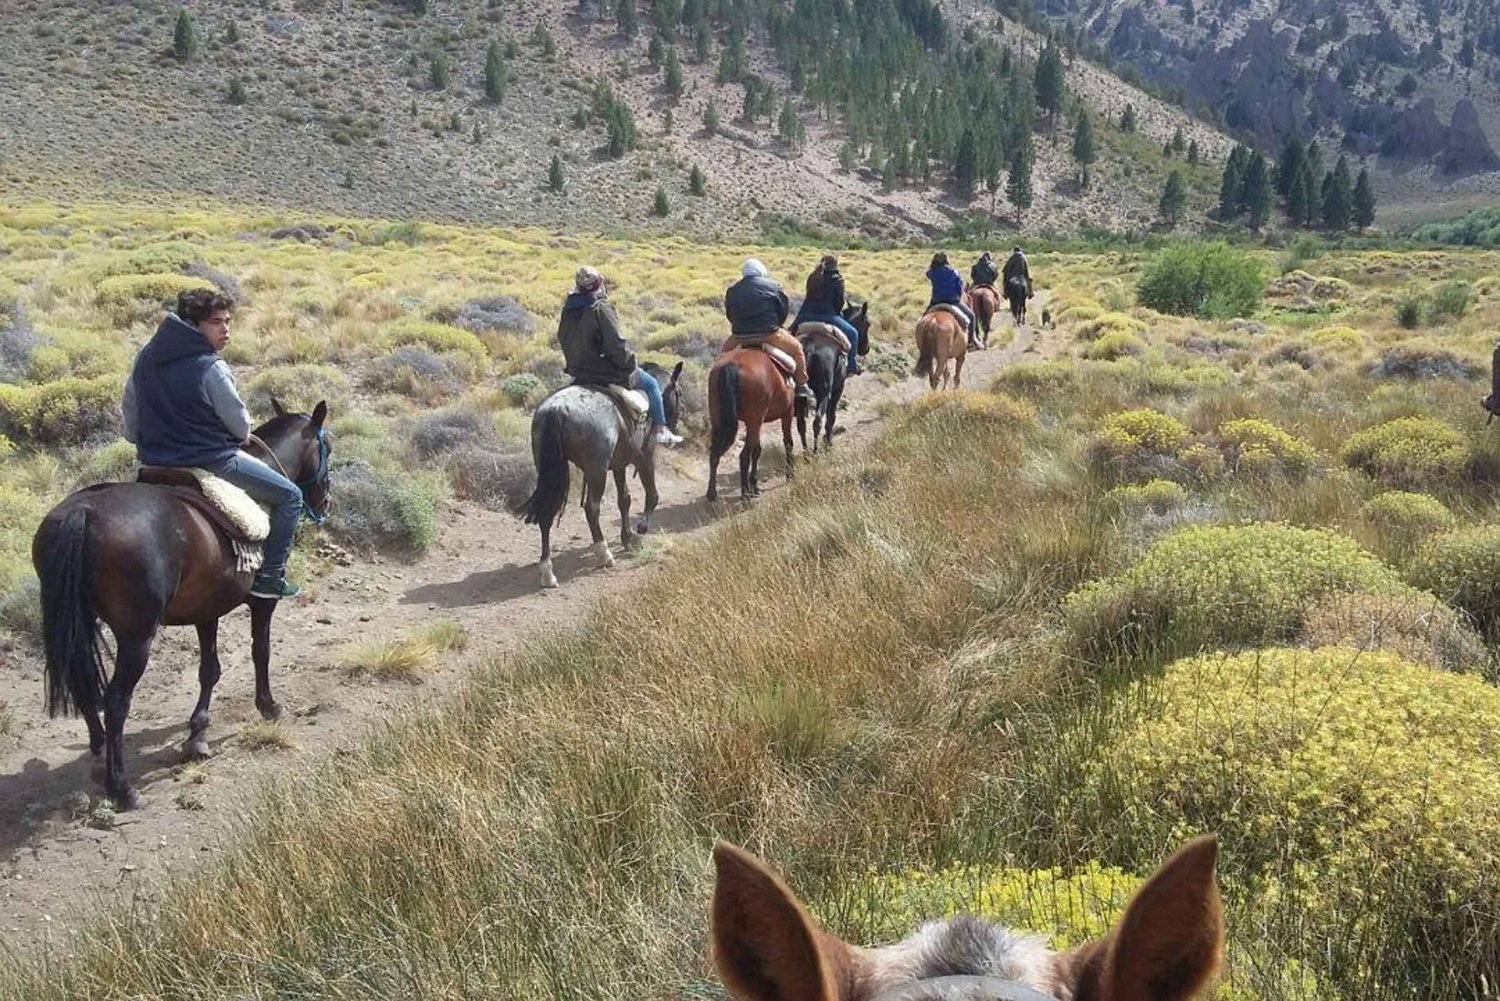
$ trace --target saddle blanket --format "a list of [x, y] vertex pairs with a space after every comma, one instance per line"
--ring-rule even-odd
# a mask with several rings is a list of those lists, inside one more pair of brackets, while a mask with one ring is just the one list
[[968, 327], [968, 319], [962, 311], [957, 306], [946, 303], [940, 303], [932, 306], [927, 312], [945, 311], [954, 317], [960, 324], [963, 330], [967, 333]]
[[269, 537], [269, 512], [255, 501], [241, 488], [201, 468], [145, 467], [141, 468], [137, 475], [138, 481], [169, 488], [183, 500], [199, 509], [229, 537], [236, 557], [236, 570], [242, 573], [252, 573], [261, 567], [264, 557], [264, 541]]
[[832, 344], [841, 353], [847, 354], [851, 346], [847, 336], [839, 329], [830, 324], [815, 322], [798, 324], [798, 336], [806, 341], [822, 340]]
[[646, 416], [649, 412], [649, 400], [644, 392], [612, 384], [603, 386], [612, 398], [637, 420]]
[[793, 375], [796, 367], [794, 359], [786, 351], [764, 343], [761, 348], [771, 359], [776, 366], [788, 377]]

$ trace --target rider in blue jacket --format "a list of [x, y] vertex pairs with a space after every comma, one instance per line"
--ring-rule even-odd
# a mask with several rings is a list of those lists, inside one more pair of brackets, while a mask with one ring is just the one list
[[936, 305], [945, 304], [957, 307], [967, 319], [968, 329], [971, 333], [975, 328], [975, 317], [972, 311], [963, 301], [964, 284], [961, 274], [951, 266], [945, 252], [939, 252], [934, 255], [929, 269], [926, 274], [932, 286], [928, 312]]

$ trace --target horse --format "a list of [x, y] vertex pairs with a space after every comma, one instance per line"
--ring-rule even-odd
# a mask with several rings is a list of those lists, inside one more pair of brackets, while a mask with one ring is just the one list
[[715, 966], [731, 995], [744, 1001], [936, 1001], [1060, 1001], [1064, 999], [1107, 999], [1111, 1001], [1187, 1001], [1202, 992], [1220, 966], [1224, 945], [1224, 917], [1215, 874], [1217, 843], [1211, 835], [1190, 841], [1169, 858], [1139, 887], [1114, 928], [1101, 938], [1058, 953], [1048, 949], [1043, 938], [966, 915], [928, 923], [903, 942], [879, 948], [859, 948], [846, 943], [820, 927], [781, 878], [754, 855], [721, 841], [712, 852], [717, 876], [710, 912], [710, 938]]
[[793, 450], [792, 421], [798, 409], [793, 389], [785, 375], [769, 354], [757, 347], [743, 347], [723, 353], [709, 370], [710, 460], [707, 499], [710, 503], [718, 501], [717, 472], [719, 461], [736, 440], [740, 423], [744, 422], [746, 433], [739, 460], [742, 499], [759, 496], [758, 465], [762, 449], [760, 437], [763, 423], [780, 420], [788, 479], [793, 478]]
[[[932, 389], [938, 389], [940, 377], [944, 389], [949, 385], [948, 361], [953, 360], [952, 385], [956, 388], [960, 385], [961, 373], [967, 351], [968, 341], [959, 319], [946, 309], [935, 308], [919, 319], [916, 328], [916, 338], [919, 354], [917, 365], [914, 374], [919, 377], [926, 376]], [[969, 305], [969, 297], [965, 294], [965, 305]]]
[[[839, 349], [829, 337], [803, 334], [800, 338], [806, 352], [809, 385], [816, 399], [814, 412], [812, 452], [817, 453], [820, 434], [831, 447], [835, 418], [847, 377], [847, 363], [841, 361]], [[868, 301], [858, 308], [847, 304], [842, 314], [859, 332], [859, 349], [861, 354], [867, 354], [869, 349]], [[797, 429], [804, 451], [808, 450], [806, 408], [800, 408], [797, 414]]]
[[[250, 607], [256, 706], [263, 718], [275, 720], [282, 715], [269, 684], [271, 621], [278, 601], [249, 596], [253, 574], [239, 571], [232, 541], [201, 511], [162, 486], [137, 482], [99, 484], [69, 494], [44, 517], [33, 539], [32, 558], [41, 586], [47, 710], [52, 715], [75, 712], [84, 716], [92, 754], [105, 753], [105, 791], [125, 810], [138, 808], [143, 801], [125, 775], [123, 732], [133, 693], [147, 666], [154, 638], [162, 625], [194, 625], [200, 646], [199, 698], [189, 720], [190, 734], [182, 749], [189, 758], [207, 756], [210, 697], [221, 673], [216, 644], [219, 619], [243, 603]], [[303, 492], [304, 515], [322, 522], [332, 501], [329, 470], [332, 442], [326, 427], [327, 404], [321, 401], [310, 415], [287, 412], [273, 399], [274, 418], [256, 429], [246, 452], [283, 471]], [[99, 621], [110, 627], [116, 649], [114, 673], [106, 678]]]
[[970, 286], [969, 293], [976, 319], [977, 331], [971, 331], [970, 346], [981, 350], [987, 348], [993, 319], [999, 308], [999, 295], [990, 284]]
[[1005, 282], [1005, 294], [1010, 307], [1014, 323], [1018, 327], [1027, 322], [1027, 302], [1030, 294], [1027, 280], [1019, 275], [1014, 275]]
[[[570, 465], [577, 465], [585, 477], [581, 500], [601, 569], [614, 566], [614, 559], [600, 525], [600, 510], [608, 473], [613, 473], [622, 522], [621, 542], [627, 549], [637, 544], [639, 535], [649, 533], [650, 519], [659, 501], [655, 471], [655, 439], [649, 422], [629, 420], [611, 395], [601, 387], [573, 384], [554, 391], [536, 408], [530, 428], [537, 485], [523, 507], [523, 521], [538, 525], [541, 537], [540, 576], [543, 589], [559, 586], [552, 566], [551, 529], [560, 520], [569, 489]], [[680, 361], [669, 375], [662, 367], [648, 363], [642, 367], [661, 383], [668, 427], [675, 428], [682, 408], [678, 381], [684, 366]], [[626, 472], [633, 466], [645, 489], [645, 508], [633, 531], [630, 524], [631, 497], [626, 482]]]

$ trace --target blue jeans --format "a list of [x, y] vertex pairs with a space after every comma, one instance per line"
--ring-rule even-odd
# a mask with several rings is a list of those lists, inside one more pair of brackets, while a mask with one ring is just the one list
[[848, 371], [857, 373], [858, 369], [857, 359], [860, 340], [859, 332], [850, 321], [841, 316], [829, 314], [810, 313], [806, 314], [799, 313], [793, 325], [794, 331], [797, 325], [805, 322], [810, 323], [822, 323], [834, 326], [846, 335], [851, 346], [848, 358]]
[[663, 399], [659, 383], [655, 377], [645, 370], [639, 367], [634, 370], [632, 378], [632, 387], [644, 393], [648, 398], [650, 418], [654, 426], [665, 426], [667, 422]]
[[264, 559], [259, 575], [276, 580], [284, 576], [287, 562], [303, 507], [302, 493], [298, 487], [279, 472], [257, 458], [240, 452], [218, 463], [206, 468], [215, 475], [245, 490], [254, 500], [271, 508], [269, 536], [266, 541]]

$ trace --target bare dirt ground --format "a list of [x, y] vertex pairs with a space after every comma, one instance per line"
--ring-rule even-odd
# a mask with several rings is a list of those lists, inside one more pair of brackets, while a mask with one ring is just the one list
[[[197, 643], [193, 629], [164, 629], [135, 698], [126, 734], [128, 771], [147, 802], [141, 811], [113, 816], [102, 804], [102, 766], [89, 754], [84, 725], [77, 719], [48, 720], [42, 710], [41, 664], [35, 652], [22, 651], [0, 662], [0, 687], [12, 713], [11, 733], [0, 738], [0, 943], [25, 950], [46, 941], [65, 953], [78, 926], [101, 906], [124, 906], [153, 899], [170, 878], [211, 862], [228, 842], [263, 776], [314, 767], [396, 709], [449, 692], [478, 660], [514, 649], [528, 637], [568, 628], [601, 598], [637, 586], [664, 565], [673, 543], [709, 532], [714, 521], [739, 509], [735, 500], [711, 509], [705, 504], [706, 458], [699, 448], [673, 454], [663, 470], [649, 559], [622, 558], [613, 570], [596, 569], [581, 512], [570, 510], [554, 539], [559, 590], [538, 589], [536, 530], [511, 516], [456, 503], [445, 509], [440, 540], [417, 562], [363, 561], [337, 567], [277, 612], [271, 684], [287, 715], [277, 729], [290, 747], [270, 746], [257, 738], [265, 729], [254, 709], [247, 612], [242, 608], [224, 621], [219, 635], [223, 668], [208, 736], [215, 755], [204, 763], [184, 765], [181, 749], [197, 690]], [[350, 642], [400, 633], [435, 619], [457, 620], [470, 634], [469, 652], [446, 656], [418, 685], [347, 678], [338, 668], [341, 653]], [[907, 378], [888, 386], [866, 376], [849, 382], [836, 450], [860, 447], [876, 434], [887, 406], [910, 401], [927, 390], [926, 381]], [[968, 356], [964, 385], [984, 389], [999, 368], [1023, 357], [1054, 353], [1055, 333], [1023, 327], [1008, 346]], [[730, 457], [721, 467], [721, 494], [738, 497], [737, 467]], [[607, 497], [606, 535], [617, 532], [617, 515]], [[997, 335], [1009, 328], [1009, 319], [996, 318]]]

